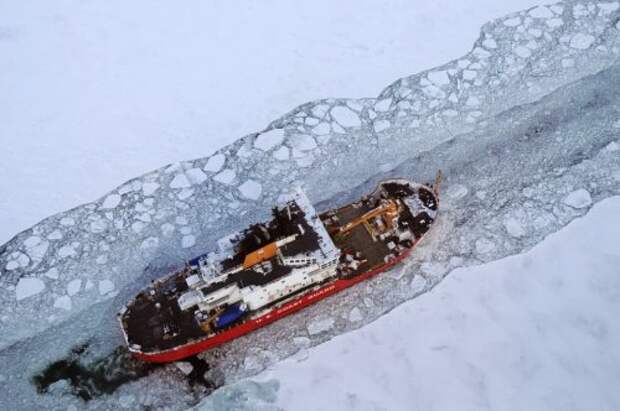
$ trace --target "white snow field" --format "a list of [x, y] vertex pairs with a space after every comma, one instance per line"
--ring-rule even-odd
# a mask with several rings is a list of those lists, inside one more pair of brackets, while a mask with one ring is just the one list
[[175, 3], [143, 1], [90, 1], [68, 0], [57, 2], [22, 0], [0, 2], [0, 142], [3, 152], [0, 175], [0, 244], [49, 215], [89, 202], [126, 180], [171, 162], [206, 156], [241, 136], [260, 129], [298, 104], [326, 96], [345, 97], [372, 97], [395, 78], [438, 65], [466, 52], [478, 35], [480, 25], [494, 18], [536, 4], [536, 0], [480, 1], [439, 0], [425, 3], [400, 0], [376, 2], [368, 0], [293, 2], [286, 1], [236, 2], [221, 0]]
[[616, 319], [620, 308], [620, 223], [620, 197], [616, 196], [599, 203], [585, 215], [547, 238], [528, 252], [483, 265], [455, 270], [431, 292], [403, 304], [363, 328], [344, 334], [316, 347], [305, 349], [254, 377], [220, 389], [196, 408], [202, 411], [223, 409], [348, 410], [620, 410], [620, 325]]
[[[481, 264], [525, 252], [608, 197], [620, 195], [620, 87], [620, 23], [620, 2], [566, 2], [524, 10], [485, 24], [470, 53], [445, 64], [395, 81], [374, 98], [352, 99], [328, 98], [303, 104], [258, 131], [221, 148], [209, 156], [173, 163], [128, 181], [97, 200], [50, 217], [16, 235], [0, 249], [0, 391], [14, 409], [64, 409], [68, 406], [87, 409], [140, 408], [183, 409], [195, 404], [209, 392], [191, 388], [183, 371], [171, 364], [84, 403], [65, 380], [57, 382], [47, 393], [37, 393], [30, 379], [53, 361], [76, 356], [84, 367], [96, 367], [123, 343], [114, 314], [145, 284], [213, 246], [215, 239], [267, 216], [275, 200], [294, 185], [302, 185], [319, 209], [347, 202], [371, 190], [381, 178], [399, 176], [425, 182], [441, 167], [445, 175], [438, 222], [428, 237], [406, 264], [244, 337], [200, 355], [210, 365], [206, 377], [216, 387], [233, 384], [306, 349], [373, 322], [402, 303], [429, 292], [453, 269]], [[251, 389], [275, 398], [274, 387], [250, 383]], [[235, 404], [237, 390], [215, 396]], [[588, 340], [576, 339], [575, 347], [589, 349]], [[80, 357], [75, 350], [84, 343], [89, 347]], [[613, 214], [607, 225], [619, 225]], [[550, 292], [549, 301], [563, 294]], [[560, 327], [569, 327], [570, 317]]]

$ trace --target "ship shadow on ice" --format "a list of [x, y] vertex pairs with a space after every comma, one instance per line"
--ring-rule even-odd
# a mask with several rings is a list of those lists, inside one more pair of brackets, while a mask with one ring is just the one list
[[[88, 356], [89, 342], [75, 347], [67, 357], [52, 363], [31, 378], [31, 380], [40, 395], [51, 394], [56, 391], [55, 386], [67, 387], [70, 394], [80, 398], [86, 402], [101, 396], [111, 394], [124, 384], [146, 377], [156, 370], [164, 368], [166, 364], [157, 364], [144, 362], [133, 358], [125, 347], [119, 346], [108, 356], [89, 361], [84, 360]], [[188, 373], [178, 372], [186, 381], [192, 391], [204, 395], [205, 391], [208, 393], [217, 388], [216, 384], [204, 377], [210, 367], [207, 362], [197, 357], [186, 358], [186, 363], [190, 365]]]

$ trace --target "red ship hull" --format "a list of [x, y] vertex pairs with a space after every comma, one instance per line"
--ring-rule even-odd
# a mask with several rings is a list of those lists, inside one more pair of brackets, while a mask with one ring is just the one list
[[290, 301], [268, 313], [222, 332], [212, 337], [166, 350], [152, 353], [134, 352], [134, 356], [140, 360], [157, 363], [165, 363], [177, 361], [197, 354], [201, 352], [220, 345], [226, 342], [237, 338], [286, 316], [294, 313], [325, 298], [363, 281], [381, 272], [388, 270], [406, 258], [422, 239], [421, 237], [416, 243], [393, 260], [354, 277], [349, 279], [338, 279], [313, 292], [308, 293]]

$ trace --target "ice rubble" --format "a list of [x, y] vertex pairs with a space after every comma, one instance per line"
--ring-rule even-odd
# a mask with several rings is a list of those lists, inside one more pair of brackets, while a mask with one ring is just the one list
[[[371, 320], [395, 305], [433, 287], [450, 269], [521, 251], [586, 211], [561, 201], [577, 189], [586, 189], [593, 202], [619, 192], [620, 178], [618, 153], [604, 149], [620, 137], [613, 124], [620, 120], [618, 91], [607, 85], [620, 83], [619, 68], [612, 65], [620, 53], [619, 10], [608, 4], [565, 2], [524, 11], [485, 25], [471, 52], [441, 67], [398, 80], [383, 91], [377, 99], [326, 99], [304, 104], [269, 125], [264, 131], [246, 136], [209, 157], [172, 164], [129, 181], [98, 200], [51, 217], [21, 233], [0, 248], [0, 347], [5, 355], [23, 355], [27, 347], [10, 344], [42, 332], [49, 337], [51, 330], [68, 337], [46, 354], [60, 356], [75, 340], [95, 336], [106, 339], [102, 352], [120, 342], [112, 315], [136, 289], [189, 257], [208, 249], [216, 238], [265, 216], [276, 199], [293, 185], [302, 185], [315, 202], [325, 200], [322, 206], [343, 202], [372, 188], [381, 177], [400, 175], [419, 180], [429, 179], [439, 167], [445, 170], [446, 186], [438, 227], [408, 265], [316, 306], [250, 336], [255, 350], [248, 352], [245, 337], [205, 356], [231, 380], [248, 372], [243, 363], [267, 364], [296, 351], [292, 337], [309, 337], [308, 322], [327, 311], [332, 314], [330, 329], [310, 336], [313, 344]], [[38, 293], [18, 300], [17, 285], [27, 277], [45, 284]], [[28, 387], [17, 384], [10, 389], [28, 393]], [[420, 268], [432, 255], [433, 265]], [[30, 368], [45, 362], [40, 357]], [[522, 47], [531, 52], [523, 58]]]

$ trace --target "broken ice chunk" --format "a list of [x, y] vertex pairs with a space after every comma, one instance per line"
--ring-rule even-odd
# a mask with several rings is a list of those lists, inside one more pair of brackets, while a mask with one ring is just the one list
[[179, 361], [174, 363], [177, 368], [185, 375], [189, 375], [193, 370], [193, 367], [191, 363], [183, 361]]
[[569, 193], [563, 200], [563, 203], [573, 208], [579, 209], [590, 206], [592, 203], [592, 199], [589, 192], [582, 188]]
[[173, 225], [169, 223], [164, 223], [161, 227], [162, 232], [164, 236], [169, 236], [173, 233], [175, 229], [174, 225]]
[[608, 14], [616, 10], [620, 7], [620, 4], [617, 2], [601, 2], [603, 3], [598, 3], [598, 6], [601, 11], [602, 14]]
[[476, 239], [475, 245], [477, 252], [482, 254], [486, 254], [494, 250], [495, 250], [495, 244], [490, 240], [486, 238], [481, 238], [477, 240]]
[[211, 157], [210, 157], [206, 164], [203, 168], [205, 171], [212, 172], [217, 172], [221, 169], [225, 162], [226, 158], [223, 154], [217, 154]]
[[179, 174], [174, 177], [169, 186], [172, 188], [186, 188], [190, 186], [191, 186], [191, 184], [185, 174]]
[[466, 80], [474, 80], [477, 76], [477, 72], [473, 70], [464, 70], [463, 73], [463, 78]]
[[71, 298], [67, 295], [63, 295], [55, 300], [54, 305], [54, 307], [62, 309], [69, 311], [72, 307], [72, 302]]
[[313, 319], [307, 327], [309, 335], [315, 335], [329, 330], [333, 327], [334, 323], [334, 319], [330, 317], [321, 317]]
[[144, 228], [146, 224], [140, 221], [135, 221], [131, 226], [132, 230], [136, 233], [140, 233]]
[[303, 134], [299, 134], [291, 136], [290, 141], [291, 146], [296, 149], [304, 151], [313, 149], [318, 146], [315, 141], [311, 136]]
[[225, 169], [218, 174], [214, 177], [213, 178], [214, 180], [225, 184], [229, 184], [235, 179], [236, 175], [236, 174], [233, 170], [229, 169]]
[[467, 99], [466, 104], [467, 106], [471, 107], [478, 106], [480, 103], [479, 99], [475, 96], [471, 96]]
[[75, 220], [73, 218], [69, 217], [64, 217], [60, 220], [60, 224], [64, 226], [72, 226], [75, 224]]
[[47, 239], [52, 240], [58, 240], [62, 238], [62, 233], [60, 230], [56, 229], [47, 236]]
[[145, 196], [149, 196], [153, 194], [160, 186], [158, 183], [144, 183], [142, 187], [143, 193]]
[[206, 180], [207, 178], [206, 174], [200, 169], [198, 168], [192, 168], [190, 169], [185, 171], [185, 173], [188, 179], [192, 185], [195, 184], [200, 184]]
[[180, 232], [185, 235], [191, 234], [192, 230], [192, 228], [188, 226], [183, 226], [182, 228], [181, 226]]
[[67, 286], [67, 295], [72, 296], [76, 294], [80, 291], [82, 282], [81, 279], [75, 279], [71, 281], [70, 281]]
[[58, 279], [59, 277], [58, 269], [55, 267], [53, 267], [50, 269], [45, 273], [44, 274], [45, 276], [51, 279]]
[[117, 194], [112, 194], [107, 197], [106, 197], [101, 206], [101, 209], [111, 209], [115, 208], [119, 205], [121, 200], [121, 196]]
[[449, 187], [447, 191], [447, 196], [453, 199], [459, 199], [463, 197], [468, 194], [468, 189], [464, 186], [460, 184], [454, 184]]
[[115, 286], [113, 282], [108, 279], [106, 279], [99, 282], [99, 291], [100, 295], [104, 295], [114, 290]]
[[159, 240], [157, 237], [148, 237], [141, 243], [140, 248], [144, 250], [148, 249], [155, 248], [158, 246]]
[[450, 80], [446, 71], [436, 71], [428, 73], [427, 78], [432, 82], [438, 85], [445, 85], [449, 84]]
[[504, 222], [503, 221], [504, 226], [509, 234], [514, 237], [521, 237], [525, 235], [525, 231], [520, 221], [518, 220], [514, 217], [509, 217], [507, 218], [506, 218]]
[[571, 48], [580, 49], [586, 49], [590, 47], [594, 43], [595, 39], [593, 35], [581, 33], [578, 33], [572, 37], [569, 44]]
[[185, 200], [193, 195], [194, 191], [193, 189], [188, 188], [184, 188], [177, 195], [180, 200]]
[[313, 133], [317, 135], [325, 135], [330, 133], [331, 129], [329, 123], [321, 123], [312, 129]]
[[337, 106], [331, 109], [331, 114], [335, 121], [344, 127], [360, 127], [361, 123], [360, 119], [357, 113], [347, 107], [343, 106]]
[[350, 312], [348, 317], [350, 322], [358, 322], [362, 320], [363, 318], [363, 316], [360, 309], [358, 307], [354, 307]]
[[385, 99], [380, 100], [374, 105], [374, 109], [378, 111], [383, 112], [388, 111], [392, 103], [392, 98], [387, 98]]
[[563, 25], [564, 23], [562, 19], [558, 18], [554, 18], [546, 20], [546, 25], [551, 28], [554, 29]]
[[241, 184], [238, 188], [244, 197], [254, 200], [258, 199], [260, 197], [262, 190], [262, 185], [254, 180], [248, 180]]
[[305, 337], [294, 337], [293, 340], [294, 344], [299, 347], [306, 348], [310, 346], [311, 341], [309, 338]]
[[527, 58], [531, 56], [531, 52], [527, 47], [521, 46], [517, 46], [514, 50], [517, 55], [522, 58]]
[[27, 266], [30, 262], [30, 258], [26, 254], [19, 252], [13, 252], [9, 257], [9, 261], [5, 268], [10, 271], [18, 268], [22, 268]]
[[278, 160], [288, 160], [290, 155], [288, 147], [282, 146], [277, 150], [273, 152], [273, 156]]
[[614, 152], [620, 150], [620, 144], [619, 144], [615, 141], [610, 142], [604, 149], [607, 152]]
[[497, 44], [495, 40], [491, 38], [487, 39], [486, 38], [483, 42], [483, 46], [487, 48], [493, 49], [497, 48]]
[[386, 120], [379, 120], [374, 123], [374, 128], [375, 132], [380, 132], [390, 127], [390, 122]]
[[530, 9], [529, 15], [535, 18], [549, 18], [554, 16], [553, 12], [546, 7], [544, 6], [539, 6], [535, 8], [531, 10]]
[[193, 235], [187, 235], [182, 238], [182, 246], [183, 248], [187, 248], [191, 247], [196, 244], [195, 236]]
[[505, 25], [511, 27], [515, 27], [521, 24], [521, 18], [517, 16], [517, 17], [510, 18], [505, 20], [503, 23]]
[[68, 257], [70, 256], [74, 256], [78, 253], [76, 249], [79, 245], [79, 243], [73, 242], [73, 243], [66, 245], [62, 247], [58, 250], [58, 255], [62, 258]]
[[29, 277], [27, 278], [21, 278], [18, 283], [15, 289], [16, 299], [19, 301], [26, 298], [33, 296], [39, 293], [45, 289], [45, 283], [41, 280], [37, 278]]
[[284, 129], [274, 129], [269, 131], [259, 134], [254, 142], [254, 147], [262, 150], [266, 151], [272, 148], [281, 143], [284, 139]]

